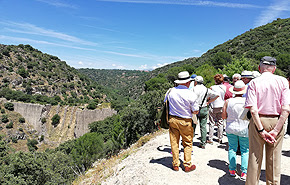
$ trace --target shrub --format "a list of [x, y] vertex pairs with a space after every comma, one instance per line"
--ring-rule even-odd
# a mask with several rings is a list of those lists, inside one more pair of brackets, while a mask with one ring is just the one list
[[30, 152], [31, 150], [31, 152], [36, 150], [39, 148], [36, 146], [38, 143], [38, 141], [34, 139], [30, 140], [29, 138], [27, 141], [27, 145]]
[[6, 125], [7, 130], [8, 129], [13, 128], [13, 122], [11, 121], [10, 123]]
[[41, 120], [42, 124], [46, 123], [46, 118], [41, 118]]
[[14, 104], [10, 102], [6, 103], [5, 102], [4, 106], [7, 110], [14, 111]]
[[51, 121], [52, 119], [52, 124], [53, 126], [57, 126], [59, 124], [60, 120], [60, 116], [57, 114], [56, 114], [52, 117]]
[[11, 137], [11, 139], [13, 143], [17, 143], [17, 141], [18, 141], [16, 137]]
[[7, 115], [5, 114], [6, 115], [2, 115], [1, 121], [4, 123], [7, 123], [9, 120]]
[[21, 123], [25, 123], [25, 118], [21, 117], [20, 119], [19, 117], [19, 122]]
[[93, 110], [96, 109], [97, 105], [95, 102], [90, 102], [88, 106], [87, 105], [87, 109]]
[[40, 139], [39, 140], [41, 143], [44, 139], [44, 135], [41, 135]]

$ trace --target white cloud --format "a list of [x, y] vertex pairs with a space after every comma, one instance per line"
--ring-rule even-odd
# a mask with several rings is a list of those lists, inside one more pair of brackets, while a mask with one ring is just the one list
[[36, 0], [36, 1], [45, 3], [56, 7], [71, 8], [76, 9], [77, 7], [75, 5], [64, 3], [58, 0]]
[[92, 46], [96, 46], [98, 44], [96, 43], [95, 43], [83, 40], [79, 38], [62, 33], [54, 31], [55, 30], [46, 29], [36, 26], [32, 24], [26, 23], [20, 23], [8, 21], [6, 22], [0, 22], [0, 24], [7, 26], [5, 29], [6, 30], [11, 32], [27, 34], [44, 36], [45, 37], [49, 37], [62, 40], [69, 42], [86, 45]]
[[147, 64], [143, 64], [145, 65], [142, 65], [138, 68], [142, 70], [148, 69], [148, 68]]
[[273, 3], [268, 7], [264, 10], [262, 12], [260, 16], [256, 19], [254, 27], [256, 27], [264, 25], [271, 22], [279, 17], [283, 12], [288, 11], [290, 10], [290, 1], [288, 0], [273, 0]]
[[149, 0], [97, 0], [100, 1], [112, 2], [125, 3], [131, 3], [150, 4], [170, 4], [181, 5], [200, 6], [215, 6], [219, 7], [236, 8], [262, 8], [259, 6], [251, 4], [233, 3], [224, 2], [206, 1], [197, 1], [179, 0], [155, 0], [157, 1]]
[[164, 63], [162, 64], [157, 64], [156, 66], [152, 66], [152, 69], [154, 69], [162, 67], [169, 64], [170, 63]]
[[83, 65], [83, 62], [81, 61], [78, 62], [79, 65]]

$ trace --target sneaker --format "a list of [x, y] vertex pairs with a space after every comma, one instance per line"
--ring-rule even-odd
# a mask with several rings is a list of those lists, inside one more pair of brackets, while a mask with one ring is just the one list
[[234, 170], [229, 170], [230, 175], [231, 177], [235, 177], [236, 175], [236, 171]]
[[242, 172], [241, 177], [242, 180], [246, 180], [247, 174]]
[[290, 136], [289, 134], [287, 134], [283, 136], [285, 137], [283, 138], [288, 139]]

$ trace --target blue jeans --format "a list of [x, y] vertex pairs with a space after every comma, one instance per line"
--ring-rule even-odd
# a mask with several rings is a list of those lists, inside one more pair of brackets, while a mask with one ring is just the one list
[[229, 165], [229, 170], [236, 170], [236, 154], [238, 145], [238, 141], [239, 141], [241, 154], [241, 170], [243, 173], [247, 173], [248, 162], [249, 150], [249, 138], [247, 137], [241, 137], [233, 134], [229, 134], [227, 133], [229, 149], [228, 153]]

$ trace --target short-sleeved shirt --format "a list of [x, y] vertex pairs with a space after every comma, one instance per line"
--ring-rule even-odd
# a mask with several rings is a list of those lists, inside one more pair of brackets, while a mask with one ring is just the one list
[[218, 94], [219, 96], [216, 100], [211, 103], [213, 108], [220, 108], [224, 106], [224, 98], [226, 91], [226, 86], [225, 86], [222, 84], [218, 85], [215, 85], [211, 86], [211, 88], [214, 92]]
[[[218, 94], [210, 89], [209, 89], [206, 87], [202, 84], [198, 84], [192, 89], [193, 91], [197, 96], [198, 105], [201, 107], [203, 107], [207, 106], [207, 98], [214, 98], [219, 95]], [[204, 98], [205, 97], [205, 99], [204, 102], [202, 102]], [[207, 92], [206, 98], [205, 96], [206, 92]], [[208, 93], [207, 90], [207, 88], [208, 89]]]
[[192, 112], [200, 110], [197, 102], [197, 96], [193, 91], [189, 90], [186, 86], [182, 85], [179, 85], [179, 86], [172, 88], [169, 93], [165, 96], [165, 100], [168, 99], [169, 103], [169, 114], [175, 116], [177, 116], [183, 118], [192, 118]]
[[288, 105], [290, 104], [289, 93], [289, 84], [286, 78], [276, 75], [275, 75], [270, 72], [264, 72], [261, 76], [252, 80], [249, 84], [247, 91], [247, 95], [245, 105], [246, 108], [251, 108], [249, 107], [256, 106], [258, 109], [258, 113], [260, 114], [271, 115], [279, 115], [281, 114], [281, 110], [283, 105]]

